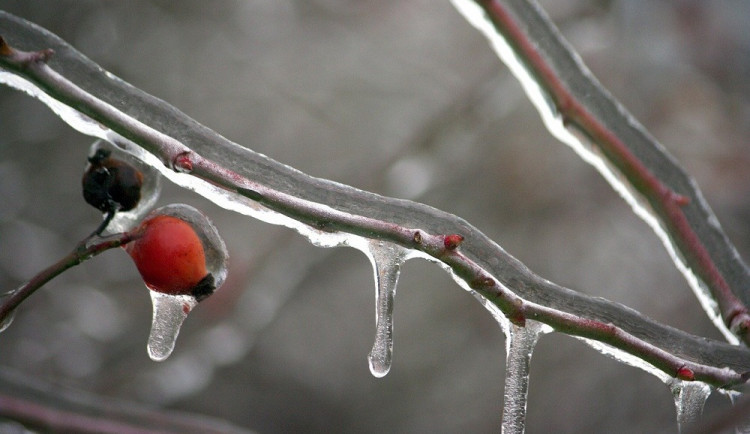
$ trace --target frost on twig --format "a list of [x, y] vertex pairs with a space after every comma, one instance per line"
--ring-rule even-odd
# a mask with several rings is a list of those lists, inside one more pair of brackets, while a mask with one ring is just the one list
[[[463, 287], [476, 293], [493, 313], [500, 311], [520, 326], [528, 318], [547, 324], [556, 330], [604, 344], [643, 360], [648, 365], [673, 377], [683, 368], [691, 369], [695, 379], [721, 387], [729, 387], [746, 381], [744, 373], [750, 371], [750, 353], [747, 349], [697, 337], [658, 323], [622, 305], [566, 289], [537, 276], [479, 231], [458, 217], [415, 202], [387, 198], [329, 181], [312, 177], [231, 142], [196, 122], [166, 103], [135, 88], [105, 71], [54, 35], [12, 15], [0, 12], [0, 24], [8, 43], [0, 51], [0, 82], [24, 91], [41, 100], [73, 127], [86, 134], [104, 139], [132, 153], [157, 168], [170, 180], [205, 196], [221, 206], [272, 223], [292, 227], [317, 245], [327, 247], [356, 244], [363, 239], [388, 241], [410, 250], [412, 256], [420, 256], [442, 264]], [[42, 62], [23, 62], [24, 55], [43, 49], [53, 49], [55, 55]]]

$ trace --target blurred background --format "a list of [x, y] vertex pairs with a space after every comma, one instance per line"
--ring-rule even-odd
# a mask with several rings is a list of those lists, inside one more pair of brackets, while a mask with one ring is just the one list
[[[656, 238], [593, 169], [548, 134], [518, 85], [479, 34], [445, 1], [340, 0], [138, 1], [2, 0], [0, 8], [50, 29], [112, 73], [173, 105], [232, 140], [308, 173], [386, 195], [416, 200], [464, 217], [543, 277], [579, 291], [621, 302], [665, 323], [702, 336], [720, 338]], [[503, 396], [504, 338], [490, 314], [433, 265], [414, 260], [404, 266], [395, 305], [394, 367], [383, 380], [369, 374], [366, 357], [374, 337], [374, 295], [370, 262], [354, 249], [317, 249], [293, 232], [233, 214], [165, 181], [159, 205], [182, 201], [200, 208], [214, 220], [231, 254], [228, 282], [189, 316], [170, 359], [153, 363], [144, 351], [152, 314], [148, 294], [125, 251], [109, 251], [55, 279], [23, 304], [13, 325], [0, 336], [0, 367], [17, 369], [28, 376], [105, 396], [218, 417], [258, 432], [499, 432]], [[745, 258], [750, 257], [750, 60], [749, 3], [741, 1], [636, 1], [544, 0], [542, 4], [594, 73], [695, 177], [731, 239]], [[79, 185], [91, 139], [74, 132], [38, 101], [0, 86], [0, 291], [11, 290], [63, 255], [98, 225], [101, 215], [83, 202]], [[532, 364], [527, 432], [676, 432], [671, 392], [655, 378], [611, 360], [566, 335], [551, 335], [540, 340]], [[728, 407], [725, 397], [711, 396], [705, 411], [715, 415]]]

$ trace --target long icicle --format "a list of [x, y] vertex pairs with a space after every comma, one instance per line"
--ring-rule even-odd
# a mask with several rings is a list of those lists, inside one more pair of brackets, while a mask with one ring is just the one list
[[502, 422], [502, 434], [523, 434], [525, 427], [526, 412], [528, 392], [530, 363], [534, 348], [539, 338], [543, 333], [543, 324], [527, 320], [524, 326], [518, 326], [509, 322], [504, 329], [506, 336], [506, 361], [504, 403]]
[[372, 374], [376, 377], [381, 378], [389, 372], [392, 361], [393, 337], [393, 303], [401, 265], [405, 259], [405, 250], [397, 245], [380, 241], [371, 241], [369, 245], [369, 257], [373, 266], [376, 288], [376, 335], [374, 344], [368, 356], [369, 367]]
[[694, 381], [686, 381], [676, 380], [670, 386], [674, 398], [675, 404], [678, 429], [680, 433], [687, 433], [698, 422], [702, 413], [704, 405], [711, 393], [711, 387], [705, 383]]

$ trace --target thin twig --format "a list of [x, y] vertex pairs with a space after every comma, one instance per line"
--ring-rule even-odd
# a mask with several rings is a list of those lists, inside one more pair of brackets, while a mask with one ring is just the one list
[[11, 295], [4, 299], [0, 305], [0, 323], [4, 320], [17, 306], [42, 286], [65, 271], [107, 250], [121, 246], [131, 241], [134, 237], [132, 233], [126, 232], [102, 237], [95, 233], [83, 240], [68, 254], [36, 275], [23, 285], [11, 293]]

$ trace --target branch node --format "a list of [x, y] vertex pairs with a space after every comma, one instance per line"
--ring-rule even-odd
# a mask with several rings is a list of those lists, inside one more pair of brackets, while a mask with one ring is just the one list
[[496, 284], [494, 278], [487, 276], [481, 276], [472, 280], [469, 285], [472, 289], [479, 290], [487, 289], [495, 287]]
[[737, 310], [728, 316], [727, 320], [727, 324], [730, 330], [739, 336], [746, 336], [750, 330], [750, 316], [746, 309], [742, 308]]
[[47, 63], [54, 53], [54, 50], [48, 48], [36, 52], [32, 52], [29, 58], [28, 63], [34, 62], [38, 62]]
[[[263, 195], [260, 193], [254, 190], [246, 188], [237, 188], [237, 193], [250, 199], [255, 201], [259, 201], [263, 199]], [[327, 222], [322, 222], [315, 225], [318, 226], [324, 226], [318, 229], [323, 229], [327, 224]]]
[[420, 245], [422, 244], [423, 239], [420, 231], [416, 231], [413, 236], [413, 240], [415, 244]]
[[526, 323], [526, 317], [523, 306], [523, 302], [519, 300], [512, 301], [513, 306], [512, 310], [506, 316], [511, 323], [519, 327], [525, 327]]

